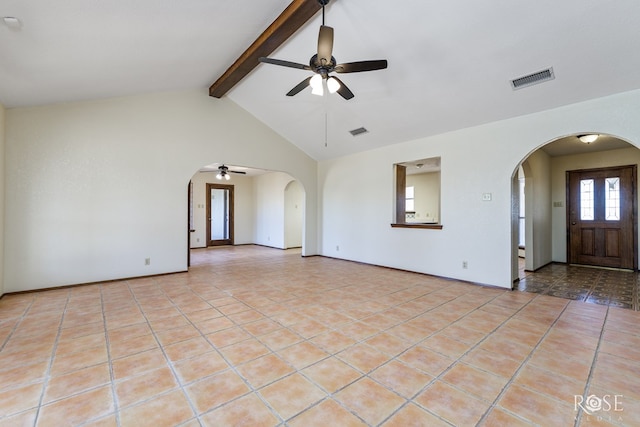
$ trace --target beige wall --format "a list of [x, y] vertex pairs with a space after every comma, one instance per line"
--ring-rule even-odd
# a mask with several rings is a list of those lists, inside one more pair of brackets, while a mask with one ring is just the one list
[[406, 186], [414, 186], [414, 201], [416, 214], [414, 222], [440, 222], [440, 172], [431, 172], [427, 173], [406, 175]]
[[543, 150], [537, 150], [522, 164], [525, 175], [525, 269], [532, 271], [552, 262], [552, 239], [551, 180], [551, 159]]

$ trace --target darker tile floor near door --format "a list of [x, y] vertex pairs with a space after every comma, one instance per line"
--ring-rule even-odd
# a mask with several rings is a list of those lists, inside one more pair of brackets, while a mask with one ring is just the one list
[[594, 268], [552, 263], [534, 272], [521, 272], [521, 279], [516, 285], [517, 290], [553, 296], [562, 298], [640, 311], [640, 294], [638, 290], [640, 281], [640, 273], [629, 271]]

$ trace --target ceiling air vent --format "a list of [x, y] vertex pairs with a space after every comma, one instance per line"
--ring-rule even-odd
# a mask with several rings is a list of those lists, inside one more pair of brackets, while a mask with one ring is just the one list
[[357, 136], [368, 132], [368, 130], [366, 128], [362, 127], [355, 129], [349, 131], [352, 135], [353, 136]]
[[554, 73], [552, 67], [544, 70], [512, 80], [511, 83], [513, 90], [519, 89], [541, 83], [547, 81], [555, 79]]

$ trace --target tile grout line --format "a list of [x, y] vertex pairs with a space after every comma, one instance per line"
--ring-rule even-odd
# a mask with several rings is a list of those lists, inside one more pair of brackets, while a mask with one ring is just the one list
[[121, 427], [120, 413], [116, 390], [116, 384], [113, 368], [113, 359], [111, 353], [111, 348], [106, 315], [105, 311], [104, 290], [103, 286], [100, 284], [100, 290], [101, 310], [104, 332], [107, 355], [107, 361], [109, 369], [109, 373], [111, 382], [111, 391], [114, 407], [116, 422], [116, 426]]
[[29, 312], [35, 303], [36, 298], [33, 298], [29, 305], [28, 305], [20, 316], [20, 320], [16, 322], [12, 328], [10, 333], [9, 333], [0, 347], [0, 353], [2, 352], [13, 336], [15, 332], [22, 323]]
[[[404, 407], [412, 402], [416, 405], [423, 408], [431, 414], [448, 423], [452, 423], [439, 415], [432, 412], [427, 408], [415, 402], [416, 398], [437, 381], [441, 379], [445, 375], [464, 357], [475, 350], [483, 343], [496, 331], [532, 302], [536, 298], [534, 297], [504, 320], [497, 326], [489, 332], [485, 333], [485, 337], [477, 342], [455, 360], [446, 368], [442, 372], [436, 376], [415, 393], [399, 408], [382, 422], [383, 423], [387, 421]], [[395, 356], [394, 360], [399, 356], [414, 348], [432, 336], [461, 320], [468, 315], [479, 310], [483, 307], [491, 303], [504, 294], [503, 293], [482, 304], [455, 321], [436, 331], [427, 337], [420, 341], [410, 348]], [[466, 394], [471, 394], [448, 382], [447, 383], [457, 390], [464, 392]], [[478, 422], [478, 424], [493, 407], [492, 403], [486, 412]], [[483, 368], [477, 368], [482, 371], [487, 372]], [[401, 361], [399, 363], [405, 363]]]
[[[359, 369], [353, 366], [349, 362], [338, 357], [338, 353], [333, 354], [327, 352], [328, 356], [318, 360], [300, 370], [295, 367], [285, 360], [282, 361], [292, 367], [294, 371], [269, 383], [262, 386], [258, 389], [251, 388], [253, 392], [258, 394], [263, 402], [262, 396], [258, 393], [259, 389], [265, 388], [269, 385], [295, 374], [299, 374], [316, 386], [323, 390], [325, 389], [318, 384], [304, 373], [303, 374], [302, 370], [315, 365], [324, 361], [332, 357], [337, 357], [337, 359], [359, 372], [361, 372]], [[359, 415], [355, 414], [351, 409], [346, 407], [340, 402], [335, 400], [333, 396], [338, 392], [361, 379], [366, 377], [371, 379], [368, 375], [368, 373], [362, 373], [361, 377], [345, 385], [335, 392], [327, 392], [327, 396], [310, 406], [295, 414], [283, 421], [286, 425], [287, 422], [292, 420], [306, 411], [312, 407], [316, 406], [328, 399], [330, 399], [341, 405], [345, 409], [360, 419], [361, 419]], [[257, 308], [244, 303], [242, 300], [234, 296], [230, 292], [230, 296], [236, 300], [246, 305], [252, 309], [255, 310], [270, 320], [275, 322], [281, 325], [283, 330], [285, 329], [292, 333], [296, 334], [302, 338], [302, 342], [306, 342], [317, 347], [311, 340], [313, 338], [318, 335], [315, 335], [309, 338], [299, 334], [297, 331], [291, 329], [290, 326], [297, 324], [286, 325], [278, 321], [273, 319], [269, 316], [265, 314]], [[372, 338], [368, 336], [362, 339], [357, 340], [352, 344], [344, 349], [341, 349], [340, 352], [344, 351], [349, 348], [353, 347], [359, 344], [366, 344], [365, 339], [368, 339]], [[249, 332], [252, 337], [256, 339], [268, 348], [269, 348], [272, 353], [282, 360], [282, 357], [278, 353], [278, 352], [272, 349], [266, 344], [261, 341], [258, 337], [254, 335]], [[430, 293], [435, 292], [442, 290], [443, 289], [436, 289], [416, 297], [408, 301], [392, 306], [393, 307], [397, 306], [416, 299], [424, 296]], [[315, 319], [303, 313], [298, 313], [300, 308], [292, 310], [288, 310], [294, 313], [297, 313], [309, 320], [315, 320]], [[422, 313], [405, 320], [399, 324], [405, 323], [420, 316], [425, 313]], [[357, 319], [350, 316], [346, 316], [352, 319], [351, 324], [359, 322], [365, 318]], [[440, 306], [456, 299], [457, 297], [430, 308], [432, 309], [436, 308]], [[341, 332], [332, 326], [326, 325], [330, 331]], [[298, 342], [285, 347], [277, 351], [284, 350], [300, 343]], [[223, 404], [219, 406], [221, 407], [227, 404], [244, 396], [244, 395]], [[246, 329], [232, 320], [235, 326], [239, 327], [246, 331]], [[397, 394], [394, 390], [388, 389], [385, 385], [381, 385], [386, 388], [395, 394]], [[235, 372], [242, 378], [246, 382], [243, 376], [239, 372]], [[417, 286], [419, 285], [414, 285], [412, 286], [408, 286], [406, 289]], [[330, 290], [340, 289], [340, 287], [335, 287]], [[372, 315], [380, 313], [378, 312], [374, 312], [369, 314]], [[273, 304], [279, 304], [279, 303], [272, 300]], [[299, 299], [302, 297], [291, 298], [294, 299]], [[266, 402], [269, 408], [272, 406]], [[368, 301], [372, 300], [374, 299], [369, 298]], [[414, 348], [417, 343], [412, 346]], [[277, 411], [273, 410], [276, 414], [277, 414]], [[399, 396], [404, 399], [406, 399], [402, 396]], [[396, 292], [400, 292], [403, 290], [400, 290]], [[232, 327], [224, 329], [231, 329]], [[217, 349], [216, 345], [213, 347]], [[244, 363], [250, 362], [249, 360]], [[227, 317], [224, 313], [222, 314]], [[395, 293], [394, 291], [391, 294]]]
[[41, 411], [44, 405], [44, 399], [47, 389], [49, 381], [51, 377], [51, 371], [53, 363], [55, 359], [55, 354], [59, 343], [60, 337], [62, 330], [62, 326], [67, 313], [67, 309], [71, 298], [71, 293], [68, 290], [64, 308], [62, 312], [62, 316], [60, 318], [57, 332], [53, 347], [51, 351], [51, 356], [47, 367], [42, 390], [34, 420], [34, 425], [36, 425], [40, 422]]
[[[467, 312], [461, 317], [432, 332], [428, 335], [416, 342], [381, 365], [368, 372], [363, 373], [361, 377], [344, 386], [332, 394], [331, 392], [329, 397], [333, 399], [333, 395], [363, 378], [368, 378], [391, 392], [405, 400], [405, 402], [401, 405], [381, 422], [381, 424], [387, 421], [401, 410], [412, 402], [417, 405], [421, 406], [414, 402], [414, 399], [442, 376], [446, 374], [461, 358], [472, 351], [479, 345], [486, 340], [488, 336], [478, 342], [472, 347], [456, 359], [452, 364], [426, 384], [416, 393], [409, 398], [406, 398], [391, 388], [386, 385], [381, 383], [374, 378], [370, 376], [371, 373], [388, 364], [394, 361], [424, 373], [421, 369], [415, 368], [402, 361], [397, 358], [413, 349], [417, 348], [422, 343], [437, 334], [441, 332], [449, 326], [454, 324], [468, 315], [479, 310], [483, 307], [489, 304], [504, 294], [504, 292], [495, 296], [481, 305]], [[370, 346], [366, 341], [389, 330], [407, 323], [460, 298], [470, 293], [464, 293], [431, 307], [426, 311], [406, 319], [405, 320], [386, 329], [382, 329], [372, 336], [368, 336], [357, 341], [340, 352], [360, 344]], [[439, 288], [389, 307], [385, 311], [416, 300], [432, 293], [442, 291], [449, 287], [444, 288]], [[534, 297], [504, 320], [495, 328], [491, 332], [491, 334], [501, 327], [505, 323], [512, 318], [535, 299]], [[369, 316], [354, 320], [352, 323], [360, 322], [371, 316], [384, 313], [384, 311], [380, 311], [369, 314]], [[339, 357], [337, 353], [331, 356], [337, 357], [341, 361], [357, 371], [362, 372], [356, 367]], [[449, 422], [438, 415], [428, 411], [431, 414], [448, 423]], [[338, 401], [336, 402], [353, 414], [353, 412]], [[387, 294], [382, 297], [403, 291], [401, 290]], [[418, 284], [404, 289], [420, 286]], [[309, 366], [311, 366], [322, 361], [320, 360]], [[451, 358], [447, 355], [443, 354], [444, 357]], [[434, 349], [435, 353], [442, 354]], [[373, 298], [367, 300], [373, 301]], [[459, 387], [453, 387], [459, 390]], [[454, 337], [450, 337], [457, 341]], [[468, 394], [464, 389], [464, 393]]]
[[[526, 364], [531, 358], [540, 345], [549, 334], [553, 328], [570, 305], [571, 301], [567, 301], [563, 309], [558, 314], [547, 330], [525, 358], [498, 395], [491, 404], [489, 408], [481, 418], [478, 423], [480, 423], [485, 420], [488, 415], [497, 405], [508, 389], [513, 383]], [[505, 408], [501, 408], [505, 411], [519, 419], [523, 419], [519, 414], [515, 414]], [[540, 394], [537, 390], [531, 390], [537, 394]], [[530, 301], [531, 304], [537, 297]], [[525, 420], [533, 422], [533, 421], [525, 419]]]
[[[283, 418], [279, 416], [278, 412], [258, 394], [256, 389], [237, 371], [237, 367], [227, 359], [220, 349], [210, 341], [208, 337], [194, 323], [173, 300], [165, 291], [161, 289], [164, 295], [170, 300], [172, 304], [185, 318], [189, 324], [197, 330], [201, 337], [207, 341], [228, 366], [223, 372], [228, 369], [235, 373], [243, 382], [249, 388], [249, 392], [236, 397], [233, 399], [222, 404], [215, 406], [200, 414], [195, 406], [192, 402], [182, 383], [175, 373], [173, 366], [173, 362], [171, 362], [166, 354], [165, 357], [170, 365], [178, 383], [192, 406], [197, 419], [200, 421], [200, 417], [215, 410], [253, 393], [263, 402], [282, 424], [284, 422]], [[239, 326], [225, 314], [195, 292], [194, 293], [212, 308], [216, 310], [221, 314], [220, 318], [226, 318], [236, 326]], [[189, 385], [203, 380], [206, 378], [213, 377], [221, 372], [218, 372], [190, 382]], [[229, 291], [223, 291], [236, 301], [242, 302], [235, 297]], [[162, 345], [158, 340], [158, 343], [163, 350], [163, 355], [165, 352]], [[232, 329], [231, 327], [220, 330]], [[192, 288], [188, 285], [189, 289]], [[152, 330], [154, 329], [149, 325]]]
[[[160, 341], [157, 335], [157, 331], [152, 326], [136, 294], [135, 290], [131, 288], [130, 284], [127, 281], [127, 287], [138, 309], [145, 320], [145, 322], [164, 357], [165, 361], [173, 376], [178, 386], [178, 389], [181, 390], [194, 415], [190, 420], [196, 419], [200, 424], [200, 417], [196, 407], [190, 396], [185, 389], [176, 372], [172, 362], [166, 353], [164, 346]], [[144, 400], [129, 405], [129, 407], [135, 407], [152, 400], [157, 397], [168, 394], [174, 390], [172, 389], [159, 394], [156, 394]], [[150, 286], [157, 287], [162, 293], [180, 313], [182, 316], [186, 317], [182, 311], [178, 308], [164, 291], [155, 281], [155, 278]], [[115, 387], [115, 379], [114, 381], [114, 389]]]
[[[381, 365], [368, 372], [364, 372], [361, 377], [345, 385], [338, 390], [329, 394], [329, 398], [335, 401], [333, 396], [355, 382], [359, 381], [363, 378], [368, 378], [404, 400], [406, 401], [381, 422], [383, 423], [396, 414], [409, 404], [415, 397], [421, 393], [449, 370], [453, 364], [439, 375], [430, 381], [414, 395], [410, 399], [405, 397], [386, 385], [381, 383], [374, 378], [370, 376], [371, 373], [388, 364], [393, 361], [395, 361], [411, 368], [423, 372], [422, 370], [415, 368], [400, 360], [397, 360], [398, 357], [417, 347], [426, 340], [445, 329], [454, 323], [449, 322], [444, 326], [438, 329], [416, 342]], [[339, 351], [341, 352], [361, 344], [371, 347], [366, 341], [395, 327], [403, 325], [410, 321], [422, 316], [459, 298], [469, 294], [465, 293], [443, 302], [430, 308], [426, 311], [406, 319], [398, 324], [380, 331], [372, 336], [367, 336], [357, 341], [353, 344]], [[393, 307], [394, 308], [412, 301], [416, 300], [432, 293], [442, 291], [447, 287], [433, 290], [387, 308], [385, 311]], [[456, 320], [456, 322], [471, 313], [474, 312], [503, 295], [503, 293], [492, 298], [481, 305], [468, 312], [463, 316]], [[360, 369], [354, 366], [349, 362], [339, 357], [337, 353], [330, 356], [336, 357], [341, 361], [357, 371], [361, 373]], [[372, 313], [368, 316], [358, 319], [354, 319], [353, 323], [359, 322], [369, 317], [379, 314], [383, 314], [384, 310]], [[497, 329], [505, 322], [512, 317], [519, 311], [531, 302], [531, 299], [528, 303], [502, 322], [496, 329]], [[353, 414], [361, 418], [349, 408], [344, 406], [341, 401], [336, 401], [341, 406]], [[485, 340], [483, 339], [457, 359], [458, 360]], [[313, 363], [308, 366], [312, 366], [325, 360], [326, 358]], [[403, 290], [401, 290], [387, 294], [381, 296], [383, 297]], [[418, 284], [405, 288], [407, 289], [418, 286]], [[317, 385], [312, 379], [308, 378], [312, 383]], [[430, 350], [440, 354], [442, 354], [434, 350]], [[441, 419], [440, 416], [433, 414]], [[374, 299], [368, 299], [370, 302]], [[300, 374], [304, 375], [301, 371]], [[401, 340], [409, 342], [403, 339]], [[448, 357], [448, 355], [442, 355]]]
[[[401, 395], [396, 391], [381, 383], [370, 376], [371, 373], [393, 361], [400, 355], [416, 347], [422, 342], [444, 328], [442, 328], [413, 344], [405, 350], [389, 359], [384, 363], [367, 372], [363, 372], [348, 361], [337, 355], [343, 352], [358, 345], [364, 345], [370, 347], [379, 352], [365, 341], [384, 333], [390, 329], [404, 324], [421, 316], [458, 298], [463, 295], [458, 296], [432, 307], [426, 311], [406, 319], [399, 323], [385, 329], [381, 329], [373, 335], [359, 339], [346, 335], [355, 340], [354, 343], [327, 357], [317, 361], [304, 368], [306, 369], [332, 357], [334, 357], [362, 375], [360, 377], [344, 385], [334, 392], [329, 392], [327, 397], [288, 419], [289, 422], [312, 407], [319, 405], [320, 403], [329, 399], [335, 402], [350, 413], [358, 418], [368, 425], [369, 424], [350, 408], [344, 405], [342, 401], [336, 400], [334, 396], [351, 385], [365, 378], [369, 379], [404, 400], [402, 404], [379, 424], [383, 423], [407, 405], [410, 400]], [[412, 299], [398, 303], [388, 307], [383, 311], [373, 312], [366, 316], [361, 318], [354, 318], [348, 315], [345, 315], [353, 320], [349, 324], [358, 323], [370, 317], [381, 314], [388, 310], [410, 302], [434, 292], [437, 292], [448, 288], [441, 288], [413, 297]], [[382, 295], [375, 298], [367, 298], [366, 301], [372, 301], [399, 292], [419, 286], [419, 283], [400, 290]], [[301, 371], [299, 373], [313, 384], [322, 389], [325, 389]], [[329, 329], [335, 332], [343, 333], [338, 329], [329, 325]], [[308, 338], [302, 337], [308, 342], [314, 337]], [[406, 365], [402, 361], [398, 362]], [[303, 314], [306, 318], [310, 317]], [[386, 356], [386, 353], [380, 352]], [[341, 314], [338, 310], [336, 313]]]
[[[583, 398], [583, 402], [586, 401], [587, 396], [590, 389], [591, 383], [595, 370], [597, 362], [605, 331], [605, 329], [609, 315], [610, 308], [608, 305], [603, 321], [602, 326], [593, 359], [585, 385], [584, 391], [582, 396]], [[583, 410], [581, 406], [575, 418], [574, 427], [579, 427], [580, 422], [582, 418]]]

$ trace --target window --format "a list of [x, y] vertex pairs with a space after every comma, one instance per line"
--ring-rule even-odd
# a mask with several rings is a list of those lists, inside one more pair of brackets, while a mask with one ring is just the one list
[[435, 157], [394, 164], [396, 176], [395, 221], [391, 226], [410, 226], [418, 228], [441, 228], [440, 211], [440, 157]]
[[606, 178], [605, 183], [605, 209], [606, 215], [605, 219], [608, 221], [616, 221], [620, 220], [620, 177], [613, 177], [611, 178]]
[[581, 220], [594, 220], [594, 179], [584, 179], [580, 181], [580, 212]]
[[407, 186], [405, 192], [405, 212], [407, 213], [411, 212], [415, 212], [414, 188], [414, 186]]

